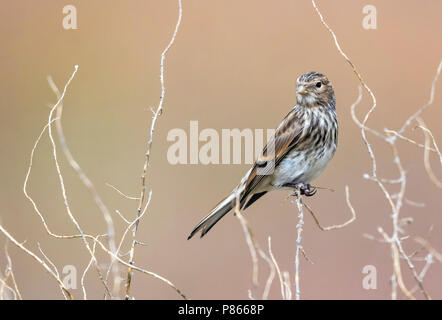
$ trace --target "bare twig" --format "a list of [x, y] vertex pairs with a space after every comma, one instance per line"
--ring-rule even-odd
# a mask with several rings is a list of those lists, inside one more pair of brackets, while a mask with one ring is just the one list
[[433, 247], [431, 245], [428, 241], [423, 238], [419, 237], [414, 238], [414, 240], [425, 248], [428, 252], [432, 254], [433, 257], [441, 263], [442, 263], [442, 254], [439, 252]]
[[51, 268], [40, 258], [31, 251], [30, 250], [26, 248], [14, 238], [4, 229], [2, 225], [0, 225], [0, 231], [12, 242], [35, 260], [46, 269], [49, 273], [57, 282], [61, 289], [66, 293], [69, 298], [69, 299], [73, 300], [74, 298], [67, 288], [64, 285], [59, 276], [58, 277]]
[[[399, 252], [396, 244], [385, 232], [380, 226], [377, 231], [384, 237], [385, 241], [389, 243], [391, 248], [391, 251], [393, 259], [394, 279], [397, 280], [393, 283], [397, 283], [402, 291], [409, 299], [414, 300], [416, 299], [408, 289], [405, 285], [403, 281], [400, 263], [399, 256]], [[395, 292], [397, 291], [393, 290], [392, 293], [392, 298], [396, 298], [397, 296]], [[395, 286], [392, 287], [395, 288]]]
[[[45, 253], [42, 249], [39, 242], [37, 242], [37, 246], [40, 252], [44, 258], [49, 264], [53, 269], [54, 272], [57, 277], [59, 277], [59, 272], [56, 266], [52, 261]], [[66, 300], [68, 300], [68, 297], [65, 292], [61, 287], [61, 292]]]
[[[9, 254], [7, 243], [5, 245], [4, 251], [5, 249], [5, 256], [7, 260], [7, 271], [5, 272], [5, 276], [9, 277], [10, 276], [12, 283], [14, 287], [14, 290], [19, 300], [23, 300], [22, 296], [18, 287], [12, 265], [12, 260]], [[2, 294], [0, 294], [0, 299], [2, 296]]]
[[[5, 296], [4, 290], [5, 288], [9, 290], [13, 295], [13, 300], [17, 300], [17, 295], [14, 289], [6, 283], [8, 277], [6, 275], [4, 279], [0, 278], [1, 287], [0, 288], [0, 300], [5, 300], [4, 294]], [[6, 299], [8, 299], [7, 297]]]
[[[94, 261], [93, 257], [92, 256], [89, 262], [82, 275], [81, 280], [81, 286], [83, 293], [83, 299], [86, 300], [87, 300], [87, 295], [84, 281], [87, 273]], [[97, 242], [95, 241], [94, 241], [92, 249], [92, 251], [95, 255], [96, 246]], [[98, 236], [94, 238], [94, 240], [98, 240], [99, 236]], [[116, 260], [112, 258], [111, 263]], [[117, 275], [114, 275], [115, 279], [118, 275], [118, 272]], [[119, 291], [115, 292], [114, 290], [114, 294], [117, 294], [118, 292]]]
[[409, 268], [412, 272], [413, 276], [415, 279], [422, 293], [428, 301], [432, 299], [424, 287], [422, 278], [417, 274], [415, 266], [413, 264], [408, 256], [405, 252], [400, 241], [396, 239], [396, 244], [401, 254], [405, 259], [407, 263]]
[[[77, 174], [80, 180], [84, 184], [91, 194], [97, 206], [101, 212], [107, 225], [108, 244], [110, 249], [115, 252], [116, 249], [115, 244], [115, 229], [112, 217], [107, 207], [104, 203], [97, 191], [94, 185], [73, 156], [67, 144], [62, 125], [61, 118], [62, 118], [63, 106], [61, 94], [51, 76], [48, 76], [47, 79], [50, 86], [60, 103], [57, 109], [56, 119], [56, 125], [57, 133], [59, 138], [60, 146], [69, 164]], [[116, 263], [113, 271], [115, 279], [118, 275], [118, 269]], [[114, 294], [118, 293], [114, 285]]]
[[349, 193], [349, 189], [347, 185], [345, 189], [346, 191], [346, 199], [347, 205], [352, 213], [352, 217], [350, 219], [343, 223], [338, 225], [334, 225], [326, 227], [323, 227], [320, 223], [313, 210], [305, 203], [303, 203], [304, 205], [312, 216], [315, 222], [319, 228], [323, 231], [328, 231], [342, 228], [348, 225], [353, 222], [356, 218], [356, 214], [354, 209], [351, 203], [350, 204]]
[[[131, 222], [130, 222], [126, 220], [128, 223], [128, 225], [123, 234], [121, 238], [118, 246], [116, 251], [116, 255], [119, 255], [123, 244], [127, 234], [144, 215], [146, 213], [150, 203], [152, 195], [152, 190], [148, 193], [148, 198], [145, 206], [143, 210], [140, 215], [139, 215]], [[109, 266], [108, 271], [107, 269], [106, 280], [110, 272], [112, 266]], [[127, 254], [130, 254], [130, 250], [129, 253]], [[135, 239], [132, 240], [135, 241]]]
[[[141, 213], [141, 209], [145, 200], [146, 190], [146, 178], [147, 170], [150, 164], [150, 157], [152, 146], [155, 127], [157, 119], [162, 113], [163, 109], [163, 105], [166, 89], [164, 82], [164, 70], [166, 54], [174, 43], [181, 23], [182, 15], [182, 4], [181, 0], [178, 0], [178, 5], [179, 9], [178, 18], [173, 34], [168, 44], [161, 55], [160, 66], [160, 72], [161, 94], [158, 106], [154, 113], [151, 124], [149, 138], [147, 144], [147, 149], [145, 155], [145, 160], [141, 177], [141, 188], [138, 207], [137, 210], [138, 217]], [[126, 298], [130, 298], [130, 292], [132, 276], [131, 268], [129, 266], [128, 270], [126, 284]], [[129, 264], [132, 264], [134, 260], [135, 248], [135, 243], [133, 240], [130, 252]], [[135, 239], [137, 229], [138, 227], [139, 221], [138, 219], [133, 229], [133, 239]]]
[[79, 232], [86, 248], [89, 253], [94, 259], [94, 263], [98, 276], [102, 283], [108, 295], [111, 296], [111, 294], [107, 284], [104, 280], [98, 265], [98, 263], [87, 241], [84, 233], [77, 220], [73, 214], [70, 207], [67, 195], [66, 186], [65, 188], [64, 180], [58, 160], [56, 146], [55, 141], [52, 134], [52, 120], [54, 111], [59, 107], [63, 100], [68, 87], [75, 75], [78, 70], [78, 65], [75, 65], [74, 71], [69, 79], [65, 85], [61, 95], [56, 103], [51, 110], [49, 114], [48, 121], [48, 131], [50, 140], [52, 147], [53, 158], [55, 163], [57, 173], [59, 180], [60, 185], [64, 203], [68, 216]]
[[139, 197], [135, 197], [129, 196], [124, 193], [114, 186], [108, 183], [106, 183], [107, 186], [113, 189], [118, 193], [124, 197], [130, 200], [137, 200], [141, 199]]
[[[70, 83], [74, 77], [79, 67], [75, 65], [75, 69], [68, 81], [65, 85], [64, 89], [57, 102], [52, 108], [50, 114], [48, 122], [45, 126], [36, 140], [32, 149], [31, 153], [29, 166], [26, 175], [24, 183], [23, 190], [26, 198], [30, 201], [33, 206], [34, 210], [40, 218], [43, 225], [47, 233], [52, 236], [59, 239], [65, 239], [82, 238], [88, 249], [86, 238], [94, 238], [91, 236], [83, 233], [82, 229], [80, 234], [74, 235], [61, 235], [53, 233], [49, 228], [43, 216], [33, 198], [28, 194], [27, 189], [28, 181], [31, 173], [33, 162], [34, 153], [43, 134], [49, 128], [49, 135], [53, 148], [54, 159], [56, 163], [56, 166], [60, 181], [60, 183], [63, 193], [66, 208], [71, 219], [73, 217], [68, 204], [61, 172], [56, 155], [55, 143], [52, 135], [51, 126], [53, 122], [57, 120], [57, 118], [52, 118], [52, 114], [61, 103], [63, 99], [67, 89]], [[77, 226], [79, 226], [74, 217], [73, 222]]]
[[[267, 301], [270, 290], [272, 284], [275, 276], [276, 270], [274, 263], [272, 261], [265, 253], [262, 249], [258, 248], [258, 252], [259, 252], [261, 257], [268, 263], [270, 270], [263, 293], [262, 298], [262, 299]], [[270, 242], [270, 238], [269, 236], [269, 240]], [[270, 252], [270, 248], [269, 246], [269, 250]]]
[[284, 282], [283, 277], [278, 264], [273, 254], [271, 244], [271, 238], [269, 235], [268, 241], [269, 253], [271, 258], [274, 265], [279, 278], [280, 283], [281, 295], [282, 299], [284, 300], [286, 299], [284, 286]]
[[252, 261], [252, 283], [255, 288], [258, 286], [258, 272], [259, 270], [257, 252], [256, 247], [257, 245], [252, 231], [247, 221], [242, 214], [240, 208], [240, 193], [237, 189], [236, 196], [235, 206], [234, 208], [236, 216], [239, 220], [246, 238], [247, 245], [248, 245]]
[[299, 254], [303, 252], [302, 241], [302, 234], [304, 222], [303, 218], [304, 218], [302, 206], [303, 208], [301, 197], [299, 189], [296, 194], [296, 202], [298, 209], [298, 222], [296, 226], [297, 232], [296, 246], [295, 265], [295, 296], [296, 300], [300, 300], [300, 295], [301, 293], [299, 276], [300, 278], [300, 273]]
[[430, 96], [428, 102], [424, 105], [415, 113], [406, 120], [404, 124], [398, 131], [399, 134], [402, 134], [405, 130], [411, 123], [411, 122], [419, 117], [423, 111], [433, 104], [435, 95], [435, 91], [437, 82], [439, 77], [442, 70], [442, 59], [439, 63], [436, 73], [433, 79], [430, 92]]
[[405, 203], [406, 203], [411, 206], [418, 207], [425, 207], [426, 205], [425, 203], [417, 202], [410, 200], [409, 199], [405, 198]]
[[108, 249], [107, 249], [105, 245], [97, 239], [94, 239], [97, 244], [99, 245], [102, 250], [108, 254], [114, 256], [112, 257], [121, 264], [132, 269], [151, 276], [162, 281], [177, 292], [182, 298], [187, 300], [186, 296], [179, 288], [175, 286], [172, 282], [156, 273], [147, 270], [130, 263], [123, 260]]
[[[424, 133], [425, 137], [425, 141], [424, 162], [424, 166], [427, 173], [430, 178], [430, 179], [438, 188], [442, 188], [442, 182], [435, 176], [430, 163], [429, 154], [430, 136], [433, 140], [433, 143], [440, 157], [440, 153], [436, 143], [435, 142], [434, 137], [429, 129], [427, 129], [425, 123], [422, 118], [418, 117], [416, 117], [417, 122], [420, 123], [418, 127], [422, 129]], [[442, 165], [442, 156], [440, 159]]]
[[379, 179], [377, 176], [377, 165], [375, 157], [374, 152], [369, 142], [366, 137], [366, 124], [369, 118], [376, 108], [377, 103], [376, 98], [372, 91], [365, 82], [353, 63], [341, 48], [341, 47], [334, 32], [325, 21], [314, 0], [312, 0], [312, 4], [320, 19], [324, 27], [329, 31], [333, 38], [336, 46], [339, 52], [348, 63], [357, 77], [359, 81], [363, 88], [367, 91], [371, 98], [373, 103], [370, 109], [366, 114], [361, 124], [358, 120], [356, 123], [360, 123], [361, 131], [362, 138], [369, 154], [370, 158], [372, 162], [372, 177], [376, 182], [380, 188], [383, 192], [393, 211], [395, 210], [395, 205], [383, 183]]
[[285, 293], [286, 300], [290, 300], [292, 299], [292, 295], [291, 284], [290, 275], [288, 271], [284, 271], [283, 274], [284, 281]]
[[120, 215], [120, 217], [126, 224], [130, 224], [131, 222], [123, 216], [123, 215], [119, 210], [115, 210], [115, 212], [119, 217]]
[[[424, 148], [425, 148], [425, 145], [417, 142], [411, 139], [404, 136], [393, 130], [388, 129], [384, 129], [384, 131], [390, 134], [392, 134], [398, 138], [399, 138], [403, 140], [413, 144], [419, 147]], [[433, 152], [437, 152], [436, 149], [432, 148], [428, 148], [428, 150]]]
[[424, 126], [422, 126], [426, 124], [421, 120], [423, 119], [419, 117], [417, 118], [418, 122], [422, 123], [422, 125], [416, 126], [421, 129], [428, 134], [431, 138], [432, 142], [434, 146], [434, 150], [433, 148], [424, 148], [427, 149], [427, 150], [436, 152], [438, 154], [441, 165], [442, 165], [442, 156], [438, 146], [432, 133], [427, 127]]
[[378, 138], [385, 139], [385, 136], [377, 131], [371, 128], [364, 126], [357, 117], [356, 114], [355, 110], [357, 105], [361, 102], [362, 98], [362, 87], [360, 84], [358, 87], [358, 96], [355, 102], [350, 106], [351, 114], [353, 121], [362, 129], [364, 129], [369, 132], [378, 137]]
[[[31, 151], [30, 160], [28, 168], [24, 182], [23, 191], [25, 196], [31, 203], [35, 212], [36, 212], [40, 219], [47, 233], [51, 236], [55, 238], [62, 239], [68, 239], [81, 238], [82, 236], [81, 234], [69, 235], [62, 235], [53, 233], [49, 228], [44, 217], [40, 211], [36, 203], [33, 199], [29, 194], [27, 189], [28, 185], [29, 178], [32, 170], [34, 154], [37, 147], [44, 133], [49, 126], [49, 124], [46, 124], [37, 138]], [[50, 122], [53, 123], [58, 118], [55, 118]], [[85, 235], [86, 238], [92, 237], [89, 235]]]
[[[399, 214], [404, 202], [411, 203], [404, 198], [406, 186], [406, 173], [401, 163], [400, 157], [395, 142], [398, 137], [421, 147], [422, 145], [413, 140], [404, 137], [402, 134], [406, 128], [414, 119], [418, 120], [419, 116], [427, 107], [433, 103], [436, 83], [442, 68], [442, 60], [437, 69], [436, 75], [433, 80], [429, 101], [414, 114], [408, 118], [402, 127], [397, 131], [389, 130], [385, 129], [386, 136], [368, 127], [366, 123], [376, 107], [376, 97], [367, 85], [353, 63], [346, 54], [342, 50], [335, 34], [325, 21], [314, 0], [312, 0], [312, 4], [325, 28], [329, 31], [333, 38], [338, 51], [349, 64], [356, 75], [363, 88], [368, 92], [372, 100], [372, 106], [366, 114], [362, 123], [357, 118], [354, 111], [355, 107], [361, 100], [361, 86], [359, 89], [359, 95], [357, 100], [351, 107], [351, 111], [354, 122], [361, 128], [361, 132], [362, 138], [367, 148], [372, 164], [372, 171], [371, 175], [364, 175], [365, 178], [375, 181], [383, 193], [391, 208], [393, 229], [391, 237], [387, 235], [382, 228], [378, 229], [385, 241], [390, 244], [393, 262], [393, 267], [394, 273], [392, 277], [392, 298], [396, 300], [396, 284], [409, 299], [416, 299], [406, 287], [403, 281], [400, 266], [400, 259], [406, 260], [408, 266], [424, 296], [428, 299], [430, 298], [422, 284], [422, 280], [416, 272], [415, 268], [411, 260], [406, 254], [403, 249], [401, 241], [407, 238], [407, 236], [398, 236], [404, 232], [401, 228], [401, 223], [404, 219], [400, 219]], [[400, 177], [394, 180], [390, 179], [384, 179], [377, 176], [377, 164], [375, 155], [373, 149], [366, 136], [366, 132], [370, 132], [382, 139], [391, 146], [393, 155], [393, 161], [399, 172]], [[385, 187], [384, 183], [401, 185], [398, 193], [392, 194]], [[428, 161], [428, 153], [430, 150], [428, 136], [425, 145], [425, 156]], [[437, 152], [437, 146], [434, 150]], [[317, 219], [314, 220], [318, 223]]]

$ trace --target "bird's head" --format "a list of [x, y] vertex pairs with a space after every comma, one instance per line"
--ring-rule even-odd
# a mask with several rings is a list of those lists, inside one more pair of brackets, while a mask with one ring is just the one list
[[317, 106], [330, 107], [335, 108], [335, 97], [333, 88], [330, 82], [325, 75], [315, 72], [310, 72], [300, 76], [297, 80], [297, 86], [296, 90], [297, 98], [297, 104], [306, 107], [312, 107]]

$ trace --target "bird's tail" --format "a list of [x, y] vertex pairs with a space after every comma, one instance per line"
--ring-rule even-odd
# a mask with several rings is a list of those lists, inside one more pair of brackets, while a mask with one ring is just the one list
[[197, 232], [201, 230], [201, 237], [203, 237], [218, 221], [232, 209], [235, 204], [236, 199], [235, 197], [235, 193], [233, 193], [227, 197], [223, 200], [217, 205], [215, 207], [210, 213], [210, 214], [205, 217], [193, 230], [189, 236], [188, 240], [194, 236]]

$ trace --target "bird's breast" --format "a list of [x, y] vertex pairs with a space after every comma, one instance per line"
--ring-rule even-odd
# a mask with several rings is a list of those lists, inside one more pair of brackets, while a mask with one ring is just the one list
[[330, 122], [324, 122], [322, 118], [318, 123], [317, 129], [312, 131], [304, 137], [304, 141], [292, 147], [292, 148], [280, 162], [275, 169], [272, 181], [273, 186], [278, 188], [288, 183], [293, 184], [304, 183], [308, 183], [319, 176], [324, 170], [332, 158], [336, 150], [337, 144], [337, 126], [336, 117]]

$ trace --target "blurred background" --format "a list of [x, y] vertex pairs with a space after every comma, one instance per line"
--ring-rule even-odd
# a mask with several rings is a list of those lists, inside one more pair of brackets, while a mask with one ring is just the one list
[[[371, 234], [378, 238], [377, 227], [382, 226], [388, 233], [392, 231], [389, 205], [374, 182], [363, 179], [363, 174], [371, 172], [371, 164], [358, 127], [351, 119], [350, 106], [358, 96], [358, 81], [347, 63], [338, 53], [330, 35], [322, 25], [309, 1], [211, 1], [183, 0], [183, 16], [180, 31], [166, 59], [164, 114], [157, 121], [147, 185], [152, 191], [151, 205], [138, 230], [137, 240], [148, 244], [136, 248], [135, 264], [167, 277], [192, 299], [246, 299], [251, 283], [252, 264], [241, 226], [233, 215], [227, 215], [204, 239], [185, 240], [195, 224], [237, 184], [250, 165], [172, 165], [167, 162], [168, 130], [181, 128], [188, 132], [190, 120], [199, 120], [199, 129], [248, 128], [275, 128], [295, 103], [295, 79], [303, 73], [314, 70], [326, 74], [335, 87], [340, 125], [338, 150], [332, 162], [315, 184], [332, 188], [336, 191], [321, 190], [307, 201], [324, 225], [343, 223], [352, 216], [345, 202], [345, 185], [350, 186], [350, 198], [357, 214], [356, 221], [343, 229], [326, 232], [320, 230], [306, 213], [302, 245], [314, 265], [301, 258], [301, 294], [303, 299], [390, 299], [392, 263], [389, 244], [366, 239], [362, 234]], [[145, 1], [138, 0], [105, 2], [96, 0], [56, 1], [9, 0], [0, 2], [0, 149], [0, 223], [19, 241], [37, 253], [37, 242], [61, 271], [68, 264], [78, 269], [78, 287], [71, 293], [81, 299], [80, 277], [90, 258], [81, 240], [59, 240], [49, 237], [22, 190], [31, 150], [36, 138], [47, 121], [50, 107], [57, 100], [45, 79], [50, 74], [61, 89], [78, 63], [79, 69], [64, 99], [63, 124], [69, 147], [112, 213], [117, 209], [130, 220], [136, 216], [137, 203], [123, 198], [105, 184], [110, 183], [130, 195], [138, 196], [146, 146], [152, 114], [149, 108], [158, 104], [160, 94], [159, 65], [161, 52], [170, 40], [178, 14], [177, 0]], [[432, 81], [442, 55], [440, 1], [317, 1], [326, 20], [336, 33], [343, 48], [356, 65], [377, 98], [378, 106], [367, 125], [379, 130], [386, 128], [397, 130], [408, 117], [428, 101]], [[410, 238], [403, 242], [409, 254], [420, 247], [412, 238], [421, 236], [429, 240], [435, 248], [442, 250], [441, 190], [432, 183], [424, 169], [422, 148], [399, 141], [399, 153], [407, 175], [406, 199], [425, 204], [423, 208], [404, 205], [400, 217], [413, 217], [414, 222], [405, 229]], [[281, 269], [289, 271], [294, 280], [297, 210], [284, 192], [276, 192], [265, 197], [244, 212], [262, 248], [266, 248], [267, 237], [272, 236], [273, 251]], [[28, 189], [54, 233], [72, 234], [77, 232], [65, 211], [48, 137], [45, 133], [36, 154]], [[18, 285], [23, 297], [29, 299], [63, 299], [56, 282], [33, 260], [10, 243], [9, 250]], [[86, 233], [95, 234], [107, 232], [103, 216], [59, 149], [59, 156], [72, 210]], [[135, 272], [131, 293], [138, 299], [175, 299], [180, 297], [162, 282]], [[396, 180], [398, 176], [389, 145], [368, 134], [377, 156], [379, 176]], [[422, 115], [437, 141], [441, 141], [441, 86], [438, 82], [434, 104]], [[428, 272], [423, 283], [433, 298], [442, 298], [442, 265], [434, 264]], [[103, 288], [92, 269], [85, 278], [89, 298], [103, 298]], [[369, 3], [377, 9], [377, 30], [364, 30], [362, 8]], [[76, 5], [78, 30], [64, 30], [62, 23], [65, 5]], [[367, 290], [362, 287], [363, 267], [371, 264], [377, 269], [377, 289]], [[356, 114], [362, 118], [371, 105], [370, 98], [365, 94]], [[268, 275], [268, 265], [261, 259], [259, 296]], [[403, 135], [424, 142], [421, 130], [411, 130], [413, 125]], [[411, 289], [415, 284], [404, 262], [402, 268], [406, 284]], [[280, 299], [279, 283], [276, 278], [269, 294], [272, 299]], [[432, 153], [431, 162], [437, 176], [442, 177], [438, 158]], [[115, 213], [113, 217], [120, 237], [125, 225]], [[0, 266], [3, 273], [7, 260], [1, 251]], [[101, 251], [98, 256], [103, 265], [110, 261]], [[7, 241], [0, 235], [1, 249]], [[419, 272], [424, 263], [416, 262]], [[387, 186], [397, 191], [398, 185]]]

